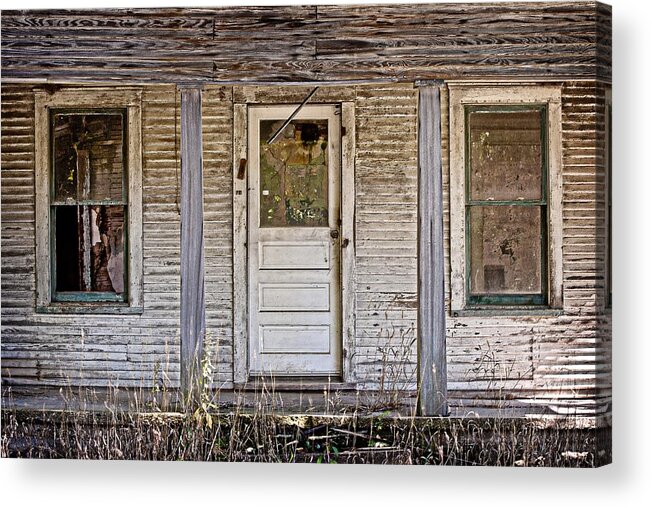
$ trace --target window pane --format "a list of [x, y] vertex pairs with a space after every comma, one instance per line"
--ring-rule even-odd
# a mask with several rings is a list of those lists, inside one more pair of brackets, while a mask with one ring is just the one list
[[55, 206], [56, 222], [55, 231], [56, 255], [56, 290], [60, 292], [113, 292], [117, 294], [124, 294], [124, 261], [125, 239], [124, 228], [125, 210], [124, 206]]
[[471, 283], [470, 292], [475, 295], [490, 294], [537, 294], [542, 292], [541, 269], [542, 236], [541, 223], [541, 206], [473, 206], [470, 210], [470, 265]]
[[65, 201], [102, 200], [123, 201], [123, 117], [121, 113], [102, 114], [54, 113], [53, 145], [54, 153], [54, 190], [55, 200], [59, 202]]
[[267, 141], [277, 130], [283, 124], [283, 120], [261, 120], [260, 125], [260, 227], [295, 226], [328, 226], [328, 120], [293, 120], [272, 144], [268, 146]]
[[470, 199], [475, 200], [500, 200], [541, 199], [542, 166], [541, 147], [541, 112], [536, 110], [510, 112], [498, 111], [479, 111], [471, 112], [468, 118], [470, 138]]

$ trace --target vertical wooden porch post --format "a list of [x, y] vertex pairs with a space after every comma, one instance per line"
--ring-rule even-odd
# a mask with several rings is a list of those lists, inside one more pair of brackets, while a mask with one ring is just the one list
[[445, 317], [443, 220], [442, 164], [440, 87], [443, 83], [439, 81], [417, 82], [419, 89], [419, 184], [418, 213], [419, 217], [418, 234], [418, 371], [419, 397], [418, 406], [421, 416], [448, 415], [447, 392], [446, 332]]
[[188, 86], [180, 85], [181, 105], [181, 244], [180, 252], [181, 274], [180, 328], [181, 337], [181, 387], [184, 395], [189, 402], [196, 401], [202, 383], [201, 364], [205, 331], [204, 266], [203, 225], [202, 135], [202, 109], [201, 105], [202, 93], [200, 86]]

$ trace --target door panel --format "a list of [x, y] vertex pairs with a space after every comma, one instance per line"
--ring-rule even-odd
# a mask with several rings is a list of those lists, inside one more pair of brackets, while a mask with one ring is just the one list
[[298, 376], [341, 374], [340, 246], [339, 242], [340, 206], [340, 118], [337, 105], [308, 105], [301, 110], [270, 146], [267, 141], [293, 112], [296, 106], [262, 106], [249, 108], [249, 157], [250, 163], [248, 195], [249, 315], [249, 375]]
[[329, 311], [330, 306], [329, 295], [329, 284], [292, 284], [284, 283], [271, 284], [259, 283], [259, 311]]
[[307, 353], [329, 353], [330, 349], [330, 327], [326, 325], [314, 326], [280, 326], [267, 325], [260, 326], [261, 346], [262, 353], [294, 353], [298, 354]]
[[[259, 269], [328, 269], [330, 258], [330, 241], [325, 241], [317, 242], [307, 239], [294, 242], [282, 241], [259, 241]], [[299, 236], [295, 232], [294, 237]]]

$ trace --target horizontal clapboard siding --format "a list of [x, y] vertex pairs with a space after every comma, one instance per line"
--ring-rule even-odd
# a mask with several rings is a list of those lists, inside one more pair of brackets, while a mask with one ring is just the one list
[[[3, 86], [2, 103], [2, 351], [3, 381], [20, 384], [127, 385], [150, 385], [154, 382], [178, 385], [179, 317], [179, 97], [174, 86], [145, 86], [143, 93], [143, 193], [145, 310], [143, 316], [89, 316], [34, 314], [34, 113], [31, 87]], [[604, 314], [605, 228], [603, 224], [605, 200], [604, 145], [604, 87], [591, 81], [569, 81], [562, 86], [563, 246], [564, 305], [560, 315], [517, 316], [513, 315], [448, 316], [447, 335], [450, 408], [458, 414], [468, 410], [535, 410], [549, 410], [561, 413], [593, 413], [605, 410], [610, 400], [610, 317]], [[417, 119], [418, 91], [410, 84], [384, 84], [321, 88], [313, 97], [314, 102], [352, 101], [355, 106], [356, 139], [355, 176], [355, 248], [356, 256], [354, 370], [359, 389], [386, 390], [416, 389], [417, 269]], [[232, 188], [233, 103], [298, 103], [312, 89], [308, 87], [234, 87], [211, 85], [203, 90], [204, 219], [206, 278], [207, 356], [210, 360], [212, 385], [229, 390], [233, 379]], [[445, 274], [449, 310], [450, 246], [449, 209], [450, 184], [448, 94], [444, 86], [442, 96]]]
[[[26, 314], [34, 304], [35, 276], [35, 255], [34, 236], [35, 232], [34, 211], [34, 99], [27, 87], [17, 86], [2, 86], [1, 114], [2, 118], [1, 173], [1, 192], [2, 290], [2, 309], [3, 317], [15, 318]], [[3, 327], [2, 337], [3, 347], [6, 340], [5, 331]]]
[[206, 364], [211, 370], [205, 372], [210, 378], [214, 387], [225, 388], [232, 387], [233, 371], [233, 334], [232, 329], [233, 291], [232, 244], [232, 175], [231, 171], [233, 122], [232, 87], [209, 86], [204, 89], [202, 98], [203, 132], [204, 233], [206, 322], [205, 357], [210, 361]]
[[580, 313], [595, 313], [603, 307], [605, 284], [605, 247], [606, 231], [605, 208], [605, 176], [604, 153], [605, 142], [604, 125], [605, 91], [594, 83], [586, 82], [571, 82], [564, 85], [562, 94], [563, 108], [563, 186], [564, 218], [563, 222], [564, 282], [564, 297], [566, 307]]
[[417, 292], [417, 190], [418, 178], [417, 141], [418, 125], [417, 121], [418, 91], [411, 85], [376, 85], [355, 87], [356, 153], [355, 180], [356, 314], [356, 340], [354, 369], [361, 388], [389, 390], [407, 387], [416, 388]]
[[245, 82], [327, 81], [379, 79], [401, 81], [420, 79], [483, 77], [599, 78], [610, 81], [611, 7], [595, 2], [456, 4], [403, 4], [391, 5], [227, 7], [212, 9], [135, 9], [2, 11], [2, 57], [3, 79], [38, 77], [64, 81], [127, 80], [143, 82]]
[[144, 89], [142, 106], [143, 142], [143, 217], [144, 311], [142, 315], [59, 315], [35, 313], [34, 204], [34, 94], [29, 86], [3, 86], [2, 93], [2, 268], [2, 383], [18, 384], [110, 386], [178, 386], [179, 368], [179, 242], [177, 129], [175, 120], [179, 106], [173, 86], [157, 86]]

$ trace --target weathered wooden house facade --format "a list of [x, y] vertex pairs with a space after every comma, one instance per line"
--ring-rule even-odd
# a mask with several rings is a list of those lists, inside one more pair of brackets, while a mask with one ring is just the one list
[[2, 383], [17, 395], [53, 385], [190, 388], [203, 380], [224, 393], [255, 388], [271, 377], [276, 389], [373, 393], [393, 389], [418, 402], [423, 414], [456, 414], [493, 409], [514, 413], [601, 415], [610, 413], [609, 131], [611, 66], [611, 9], [597, 2], [431, 4], [190, 9], [3, 11], [2, 21]]

